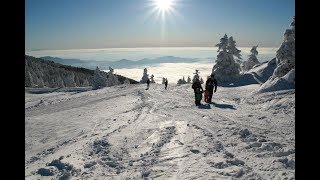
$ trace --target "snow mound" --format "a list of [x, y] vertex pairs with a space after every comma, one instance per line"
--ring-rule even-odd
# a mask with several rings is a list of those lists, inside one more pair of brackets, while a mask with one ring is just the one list
[[[290, 89], [288, 90], [283, 90], [267, 92], [262, 93], [255, 91], [253, 91], [251, 95], [242, 99], [241, 103], [246, 103], [254, 105], [256, 108], [261, 110], [271, 112], [275, 114], [282, 112], [286, 114], [290, 114], [294, 113], [295, 109], [295, 89]], [[260, 119], [263, 117], [259, 118]]]
[[295, 89], [295, 83], [294, 85], [295, 77], [295, 71], [296, 70], [292, 69], [284, 76], [279, 78], [277, 76], [276, 78], [272, 80], [271, 78], [260, 87], [257, 92], [261, 93], [265, 92], [278, 91], [282, 90]]
[[62, 162], [61, 159], [64, 157], [62, 157], [58, 159], [55, 159], [51, 162], [47, 164], [47, 166], [43, 168], [39, 168], [37, 171], [37, 175], [38, 174], [41, 176], [55, 176], [56, 179], [69, 179], [70, 177], [80, 173], [80, 170], [75, 168], [71, 164]]
[[271, 77], [276, 67], [276, 58], [274, 58], [271, 60], [263, 63], [258, 66], [254, 67], [244, 74], [252, 74], [260, 81], [264, 83], [265, 82]]

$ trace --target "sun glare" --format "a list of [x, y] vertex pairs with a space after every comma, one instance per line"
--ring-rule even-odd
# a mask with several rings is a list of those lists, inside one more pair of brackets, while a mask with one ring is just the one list
[[176, 9], [179, 5], [179, 1], [181, 0], [148, 0], [149, 2], [147, 6], [147, 7], [151, 7], [149, 12], [147, 13], [147, 17], [154, 16], [160, 21], [155, 21], [161, 23], [161, 38], [164, 39], [166, 32], [166, 25], [169, 25], [165, 22], [168, 21], [170, 21], [170, 23], [174, 22], [173, 20], [173, 16], [175, 16], [179, 15], [179, 14]]
[[172, 1], [174, 0], [154, 0], [157, 8], [158, 8], [162, 11], [166, 11], [171, 8], [172, 4], [173, 4]]

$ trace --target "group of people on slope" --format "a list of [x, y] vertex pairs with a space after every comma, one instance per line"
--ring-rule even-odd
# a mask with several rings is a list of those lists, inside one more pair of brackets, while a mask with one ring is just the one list
[[195, 79], [195, 81], [192, 85], [193, 91], [194, 89], [195, 97], [195, 105], [197, 106], [201, 105], [202, 95], [202, 93], [205, 93], [205, 102], [210, 103], [211, 105], [212, 101], [212, 96], [214, 91], [215, 93], [217, 89], [217, 81], [214, 77], [214, 74], [210, 74], [212, 75], [207, 79], [205, 86], [205, 92], [203, 89], [201, 85], [201, 83], [199, 79]]
[[[168, 82], [167, 78], [165, 78], [165, 83], [164, 81], [165, 86], [165, 90], [167, 90]], [[150, 85], [150, 80], [148, 77], [147, 84], [147, 89], [145, 90], [148, 90]]]
[[[211, 104], [212, 102], [212, 97], [213, 93], [215, 93], [217, 89], [217, 81], [214, 77], [214, 74], [211, 74], [209, 78], [207, 80], [205, 84], [205, 90], [202, 88], [200, 80], [199, 81], [198, 77], [192, 85], [192, 89], [194, 90], [195, 96], [195, 105], [197, 106], [201, 105], [202, 95], [202, 93], [205, 93], [205, 102]], [[167, 90], [168, 81], [166, 77], [164, 84], [165, 84], [165, 89]], [[149, 89], [150, 81], [148, 78], [147, 83], [147, 90]]]

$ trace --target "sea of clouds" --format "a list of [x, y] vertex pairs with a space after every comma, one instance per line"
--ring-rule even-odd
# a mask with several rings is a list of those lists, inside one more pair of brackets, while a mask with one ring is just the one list
[[[186, 80], [189, 75], [192, 79], [196, 68], [200, 71], [200, 76], [205, 80], [208, 75], [210, 75], [218, 53], [217, 51], [217, 47], [161, 47], [157, 48], [151, 47], [148, 48], [116, 48], [94, 49], [80, 49], [58, 50], [51, 50], [29, 51], [25, 54], [37, 57], [41, 57], [48, 56], [57, 57], [65, 59], [93, 60], [98, 61], [117, 61], [123, 59], [137, 61], [145, 58], [152, 59], [167, 56], [171, 56], [183, 58], [195, 58], [199, 59], [199, 62], [188, 62], [187, 59], [185, 63], [165, 63], [149, 65], [142, 65], [138, 67], [115, 69], [115, 73], [140, 81], [143, 74], [143, 69], [147, 67], [149, 76], [154, 75], [154, 78], [157, 83], [161, 83], [163, 77], [168, 78], [169, 83], [175, 83], [184, 76]], [[275, 57], [278, 48], [270, 48], [258, 47], [257, 49], [259, 53], [257, 57], [260, 62], [268, 61]], [[237, 47], [241, 50], [242, 60], [247, 60], [249, 56], [251, 47]]]

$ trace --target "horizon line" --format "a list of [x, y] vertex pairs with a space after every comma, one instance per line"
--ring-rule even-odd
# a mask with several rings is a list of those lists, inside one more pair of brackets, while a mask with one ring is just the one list
[[[78, 48], [60, 49], [36, 49], [26, 50], [25, 48], [25, 52], [38, 51], [61, 51], [82, 50], [95, 50], [112, 49], [142, 49], [159, 48], [218, 48], [214, 46], [156, 46], [154, 47], [115, 47], [97, 48]], [[254, 46], [238, 46], [238, 48], [251, 48]], [[265, 47], [259, 47], [262, 48], [280, 48], [278, 47], [274, 47], [269, 46]]]

